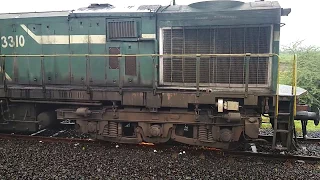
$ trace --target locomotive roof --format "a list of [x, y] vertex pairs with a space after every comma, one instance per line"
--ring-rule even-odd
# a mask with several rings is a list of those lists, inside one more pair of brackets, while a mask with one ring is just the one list
[[280, 8], [278, 1], [266, 1], [248, 2], [234, 1], [216, 0], [214, 1], [206, 1], [195, 3], [188, 5], [160, 6], [162, 5], [149, 5], [117, 7], [110, 4], [91, 4], [90, 6], [76, 10], [60, 11], [36, 12], [10, 13], [0, 14], [0, 19], [10, 19], [23, 18], [46, 17], [66, 17], [71, 15], [82, 14], [85, 16], [85, 14], [108, 13], [163, 13], [178, 13], [191, 12], [226, 11], [249, 10], [276, 9]]
[[249, 10], [253, 10], [274, 9], [279, 9], [280, 7], [279, 3], [276, 1], [263, 1], [251, 2], [231, 1], [217, 0], [215, 1], [204, 1], [195, 3], [188, 5], [182, 5], [170, 6], [160, 11], [160, 12], [165, 13], [171, 13], [188, 12], [215, 11], [228, 11]]
[[70, 12], [71, 11], [49, 11], [47, 12], [31, 12], [13, 13], [6, 13], [0, 14], [0, 19], [11, 19], [26, 18], [43, 17], [59, 17], [68, 16]]
[[81, 8], [73, 12], [74, 13], [97, 13], [102, 12], [102, 13], [106, 12], [108, 13], [125, 12], [155, 12], [162, 6], [160, 5], [147, 5], [129, 6], [118, 6], [116, 7], [110, 4], [91, 4], [89, 7]]

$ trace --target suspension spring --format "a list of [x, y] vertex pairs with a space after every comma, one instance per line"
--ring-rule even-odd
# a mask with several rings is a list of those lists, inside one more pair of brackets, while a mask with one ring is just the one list
[[118, 131], [118, 123], [114, 122], [109, 122], [108, 132], [108, 136], [111, 137], [117, 137]]
[[213, 138], [212, 133], [211, 131], [207, 129], [205, 125], [201, 125], [200, 127], [199, 125], [199, 140], [205, 142], [213, 142]]
[[200, 125], [199, 128], [199, 132], [198, 130], [199, 134], [199, 140], [202, 141], [207, 141], [207, 130], [205, 126], [206, 125]]

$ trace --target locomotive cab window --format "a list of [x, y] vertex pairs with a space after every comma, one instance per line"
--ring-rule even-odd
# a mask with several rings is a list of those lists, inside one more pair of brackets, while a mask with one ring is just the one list
[[139, 22], [138, 19], [109, 19], [111, 20], [107, 20], [107, 35], [109, 40], [124, 39], [138, 38], [139, 36], [139, 30], [138, 26]]

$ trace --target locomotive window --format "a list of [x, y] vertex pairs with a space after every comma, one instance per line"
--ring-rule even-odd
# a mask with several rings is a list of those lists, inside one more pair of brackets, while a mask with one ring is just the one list
[[128, 21], [109, 21], [108, 24], [108, 35], [110, 39], [125, 38], [136, 38], [137, 36], [137, 32], [136, 27], [137, 29], [136, 22], [132, 20]]

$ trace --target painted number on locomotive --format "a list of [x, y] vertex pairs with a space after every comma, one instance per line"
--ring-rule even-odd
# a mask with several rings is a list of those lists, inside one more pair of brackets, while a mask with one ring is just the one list
[[2, 36], [1, 38], [1, 42], [2, 48], [6, 48], [8, 47], [12, 48], [17, 47], [24, 47], [25, 43], [25, 39], [23, 35], [17, 35], [15, 36]]

